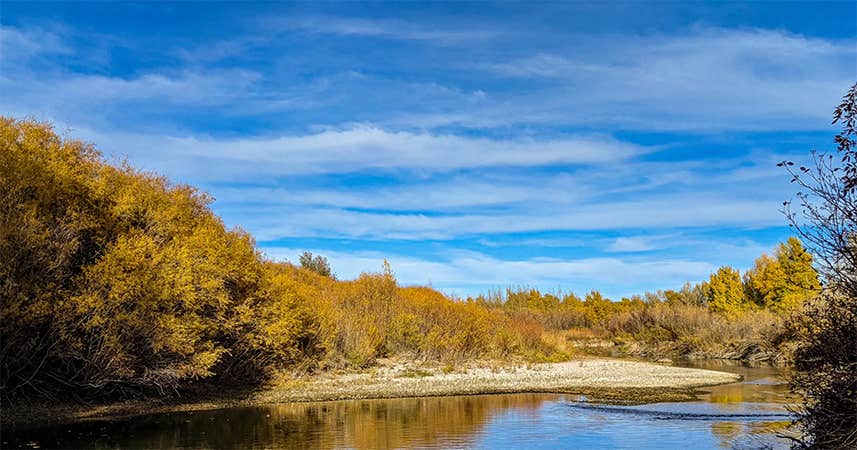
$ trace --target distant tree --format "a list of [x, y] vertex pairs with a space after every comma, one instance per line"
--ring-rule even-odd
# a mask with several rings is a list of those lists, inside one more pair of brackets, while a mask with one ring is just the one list
[[324, 276], [334, 278], [327, 258], [320, 255], [314, 255], [310, 252], [304, 251], [299, 257], [299, 262], [301, 267]]
[[756, 259], [754, 265], [745, 275], [745, 285], [748, 298], [760, 306], [772, 305], [776, 303], [778, 298], [778, 287], [782, 285], [785, 281], [785, 275], [781, 266], [775, 258], [766, 253]]
[[558, 308], [560, 304], [560, 299], [553, 295], [540, 293], [537, 289], [528, 289], [520, 288], [516, 289], [508, 288], [506, 296], [506, 307], [512, 309], [529, 309], [545, 311]]
[[587, 304], [591, 305], [595, 305], [602, 304], [609, 301], [608, 299], [604, 298], [600, 291], [594, 290], [586, 294], [584, 301]]
[[786, 169], [800, 189], [798, 193], [798, 212], [792, 211], [790, 202], [784, 202], [784, 211], [791, 225], [814, 255], [823, 283], [822, 295], [807, 304], [800, 336], [801, 342], [795, 353], [795, 368], [792, 386], [804, 396], [803, 408], [798, 412], [798, 422], [807, 434], [799, 446], [816, 448], [857, 448], [857, 140], [857, 83], [849, 89], [833, 115], [833, 124], [841, 124], [842, 132], [833, 138], [838, 147], [838, 154], [813, 154], [813, 165], [794, 169], [794, 163], [787, 161], [778, 164]]
[[740, 274], [736, 269], [724, 266], [710, 276], [708, 284], [707, 302], [710, 310], [715, 311], [733, 313], [745, 309], [747, 304], [744, 288]]
[[706, 292], [707, 287], [705, 283], [693, 284], [686, 282], [679, 291], [671, 290], [667, 290], [663, 292], [663, 297], [666, 302], [672, 304], [676, 304], [700, 306], [704, 305], [707, 301]]
[[817, 273], [812, 265], [813, 261], [812, 257], [804, 248], [800, 240], [791, 236], [786, 243], [780, 243], [777, 248], [774, 257], [763, 255], [756, 260], [755, 265], [747, 274], [747, 285], [749, 294], [759, 305], [777, 312], [787, 312], [797, 310], [804, 301], [817, 295], [820, 289], [820, 284]]
[[613, 307], [613, 303], [610, 299], [606, 298], [597, 290], [593, 290], [585, 295], [584, 302], [586, 318], [589, 327], [602, 326], [609, 316]]
[[582, 306], [583, 302], [578, 296], [573, 293], [569, 293], [564, 296], [560, 304], [565, 308], [571, 308], [578, 307]]

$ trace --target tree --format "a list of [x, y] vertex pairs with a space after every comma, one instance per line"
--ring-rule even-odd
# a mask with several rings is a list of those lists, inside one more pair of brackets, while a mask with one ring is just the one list
[[810, 167], [802, 166], [795, 170], [793, 162], [785, 161], [778, 164], [786, 169], [792, 177], [792, 182], [798, 185], [800, 190], [797, 194], [800, 214], [792, 209], [792, 202], [784, 202], [784, 211], [791, 226], [803, 240], [809, 251], [815, 255], [820, 274], [829, 288], [846, 293], [853, 298], [857, 298], [857, 143], [854, 139], [857, 134], [857, 83], [844, 96], [843, 101], [834, 112], [834, 124], [841, 123], [844, 130], [833, 139], [838, 145], [839, 158], [831, 154], [812, 153], [814, 165]]
[[800, 240], [794, 237], [790, 237], [787, 242], [779, 244], [774, 256], [764, 255], [757, 259], [754, 266], [747, 274], [747, 285], [751, 298], [759, 305], [780, 313], [795, 311], [800, 308], [804, 301], [818, 294], [820, 287], [817, 273], [812, 265], [813, 260], [811, 255], [805, 250]]
[[740, 274], [737, 270], [727, 266], [723, 266], [710, 276], [708, 284], [708, 290], [707, 301], [710, 310], [719, 312], [736, 313], [748, 307]]
[[798, 211], [791, 210], [791, 202], [784, 202], [784, 211], [791, 226], [807, 245], [810, 252], [814, 254], [823, 283], [822, 295], [807, 304], [800, 334], [800, 343], [795, 353], [795, 374], [792, 380], [793, 388], [804, 395], [803, 405], [798, 414], [798, 423], [806, 433], [802, 446], [818, 448], [857, 448], [857, 140], [857, 83], [849, 89], [833, 115], [833, 124], [841, 124], [843, 130], [833, 138], [839, 155], [813, 153], [813, 164], [795, 169], [793, 162], [785, 161], [779, 164], [786, 169], [798, 187]]
[[560, 299], [553, 295], [549, 294], [543, 294], [537, 289], [530, 289], [520, 288], [516, 289], [508, 288], [506, 292], [506, 307], [509, 309], [526, 309], [546, 311], [558, 308], [560, 304]]
[[676, 305], [684, 305], [703, 306], [707, 300], [707, 283], [693, 284], [686, 282], [679, 291], [671, 290], [667, 290], [663, 292], [663, 299], [668, 303]]
[[327, 258], [320, 255], [314, 255], [310, 252], [304, 251], [299, 257], [299, 262], [301, 267], [323, 276], [335, 278], [331, 271]]
[[597, 290], [593, 290], [586, 294], [584, 298], [585, 313], [587, 325], [592, 328], [599, 326], [602, 326], [608, 317], [613, 307], [613, 303], [610, 299], [606, 298]]

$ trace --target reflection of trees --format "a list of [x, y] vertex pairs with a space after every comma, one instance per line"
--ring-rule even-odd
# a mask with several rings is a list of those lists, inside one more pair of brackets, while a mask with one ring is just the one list
[[757, 422], [715, 422], [711, 424], [712, 435], [719, 439], [720, 447], [727, 448], [735, 448], [736, 440], [750, 436], [757, 435], [777, 435], [782, 434], [788, 431], [791, 423], [790, 421], [761, 421]]
[[720, 440], [720, 447], [730, 447], [733, 440], [741, 434], [743, 428], [743, 424], [736, 422], [715, 422], [711, 424], [712, 434]]
[[[738, 374], [743, 376], [744, 382], [708, 387], [701, 389], [709, 393], [706, 397], [709, 401], [719, 404], [724, 408], [731, 409], [739, 409], [742, 402], [759, 403], [791, 403], [797, 399], [791, 394], [788, 384], [781, 381], [784, 377], [780, 370], [774, 367], [764, 366], [748, 367], [738, 363], [718, 361], [698, 361], [689, 366], [698, 368], [724, 371]], [[730, 404], [735, 405], [735, 408], [731, 408]]]
[[356, 401], [327, 403], [282, 405], [273, 409], [272, 418], [276, 421], [304, 417], [303, 423], [320, 425], [312, 441], [296, 446], [371, 448], [385, 448], [419, 446], [431, 444], [464, 445], [472, 442], [476, 435], [494, 414], [510, 409], [535, 410], [544, 401], [544, 397], [535, 395], [518, 395], [514, 396], [448, 397], [397, 399], [378, 401]]
[[745, 384], [726, 385], [718, 386], [711, 388], [707, 388], [710, 392], [708, 396], [709, 401], [720, 404], [723, 408], [730, 409], [735, 405], [735, 409], [741, 409], [741, 402], [758, 403], [789, 403], [796, 399], [790, 393], [788, 384]]
[[746, 385], [742, 384], [738, 384], [736, 385], [720, 386], [716, 389], [713, 389], [709, 396], [709, 401], [716, 403], [721, 404], [724, 409], [738, 409], [743, 408], [742, 402], [745, 400], [745, 394], [747, 390]]
[[23, 444], [31, 440], [48, 447], [127, 448], [336, 448], [346, 447], [360, 449], [393, 448], [435, 445], [458, 447], [472, 445], [481, 430], [494, 415], [513, 409], [534, 413], [548, 397], [536, 394], [420, 398], [284, 404], [263, 408], [242, 408], [140, 417], [117, 423], [86, 423], [68, 427], [34, 433], [30, 436], [14, 436]]

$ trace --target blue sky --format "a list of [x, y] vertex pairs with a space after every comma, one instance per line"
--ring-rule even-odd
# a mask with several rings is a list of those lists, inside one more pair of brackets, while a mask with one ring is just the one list
[[340, 278], [378, 270], [386, 257], [403, 284], [429, 284], [457, 296], [508, 286], [529, 286], [582, 293], [595, 288], [615, 298], [700, 280], [721, 265], [748, 268], [755, 257], [789, 235], [778, 207], [794, 193], [776, 163], [784, 159], [806, 159], [809, 149], [831, 150], [830, 111], [857, 76], [857, 4], [852, 2], [476, 3], [27, 3], [4, 2], [0, 8], [0, 114], [52, 121], [63, 134], [92, 141], [111, 159], [127, 158], [135, 165], [199, 187], [216, 197], [213, 207], [228, 225], [248, 229], [271, 258], [294, 260], [305, 249], [328, 256]]

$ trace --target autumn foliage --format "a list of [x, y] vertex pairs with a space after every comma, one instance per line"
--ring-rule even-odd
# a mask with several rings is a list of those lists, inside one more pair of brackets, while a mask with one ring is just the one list
[[276, 370], [369, 365], [377, 357], [403, 353], [426, 359], [454, 359], [516, 353], [527, 343], [501, 313], [448, 298], [430, 288], [400, 288], [388, 266], [378, 274], [365, 274], [352, 281], [335, 281], [325, 259], [305, 258], [304, 269], [263, 260], [247, 232], [227, 229], [208, 207], [212, 198], [188, 186], [171, 184], [165, 178], [105, 162], [91, 145], [58, 136], [48, 125], [4, 118], [0, 123], [0, 303], [0, 381], [5, 399], [52, 398], [63, 395], [85, 396], [173, 391], [190, 382], [206, 378], [244, 382], [263, 379]]
[[512, 289], [473, 299], [476, 303], [502, 311], [516, 324], [532, 323], [543, 328], [542, 341], [551, 342], [555, 348], [568, 352], [569, 348], [588, 340], [601, 344], [609, 343], [611, 351], [651, 357], [671, 356], [712, 358], [781, 360], [787, 358], [792, 350], [787, 345], [795, 333], [792, 317], [800, 313], [801, 306], [820, 293], [819, 278], [812, 265], [813, 261], [798, 239], [791, 238], [777, 246], [773, 256], [763, 255], [757, 259], [753, 267], [744, 273], [730, 267], [721, 267], [705, 281], [694, 285], [688, 283], [679, 290], [660, 291], [618, 300], [606, 298], [597, 291], [588, 292], [582, 299], [573, 294], [552, 294], [526, 288]]
[[770, 326], [782, 328], [783, 318], [819, 288], [809, 257], [796, 239], [787, 241], [770, 257], [764, 256], [743, 276], [733, 268], [720, 268], [708, 281], [681, 289], [614, 301], [593, 290], [581, 298], [573, 294], [544, 294], [534, 289], [518, 289], [464, 300], [454, 299], [428, 287], [401, 287], [386, 262], [378, 273], [365, 273], [353, 280], [336, 280], [326, 259], [306, 253], [300, 257], [300, 266], [264, 260], [248, 232], [227, 228], [209, 207], [212, 198], [189, 186], [172, 184], [163, 177], [106, 162], [91, 145], [59, 136], [47, 124], [4, 118], [0, 120], [0, 312], [0, 388], [4, 402], [34, 399], [114, 397], [175, 392], [201, 379], [225, 383], [260, 382], [280, 371], [311, 372], [333, 368], [362, 368], [381, 358], [396, 356], [451, 365], [458, 361], [484, 358], [547, 361], [569, 357], [575, 336], [599, 336], [614, 340], [672, 344], [692, 349], [762, 339]]
[[3, 259], [2, 278], [2, 379], [4, 396], [44, 395], [69, 388], [74, 392], [128, 390], [136, 387], [173, 388], [178, 381], [210, 376], [214, 367], [236, 356], [235, 346], [245, 344], [226, 324], [241, 324], [241, 314], [265, 292], [264, 271], [251, 237], [240, 230], [227, 230], [207, 206], [211, 198], [187, 186], [173, 186], [164, 178], [106, 164], [89, 144], [59, 138], [47, 125], [4, 119], [0, 123], [0, 205], [0, 255]]

